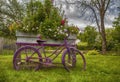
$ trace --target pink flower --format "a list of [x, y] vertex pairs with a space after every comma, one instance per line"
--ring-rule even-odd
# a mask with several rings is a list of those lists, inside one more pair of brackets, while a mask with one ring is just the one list
[[65, 21], [66, 20], [61, 20], [61, 25], [63, 25], [64, 27]]

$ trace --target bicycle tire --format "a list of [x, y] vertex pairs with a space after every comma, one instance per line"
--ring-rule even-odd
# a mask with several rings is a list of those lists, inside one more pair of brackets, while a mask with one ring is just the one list
[[31, 46], [26, 46], [19, 48], [15, 53], [13, 59], [13, 65], [15, 70], [27, 69], [34, 70], [38, 70], [40, 66], [40, 62], [42, 62], [42, 57], [39, 51], [35, 48]]
[[[86, 61], [84, 56], [78, 49], [74, 48], [69, 48], [69, 51], [66, 49], [63, 54], [62, 57], [62, 63], [65, 69], [69, 72], [70, 72], [71, 67], [75, 67], [76, 66], [76, 62], [78, 62], [76, 56], [77, 58], [78, 53], [80, 55], [82, 59], [83, 67], [82, 67], [85, 71], [86, 67]], [[70, 55], [71, 59], [72, 59], [70, 64], [72, 65], [70, 66], [69, 67], [69, 62], [68, 61], [70, 60], [66, 60], [68, 55], [69, 57]]]

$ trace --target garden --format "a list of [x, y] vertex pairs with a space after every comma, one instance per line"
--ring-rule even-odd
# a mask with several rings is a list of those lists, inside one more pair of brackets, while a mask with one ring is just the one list
[[[55, 0], [46, 0], [42, 1], [36, 0], [24, 1], [20, 2], [16, 0], [8, 0], [9, 4], [1, 0], [0, 3], [0, 59], [0, 82], [36, 82], [34, 81], [41, 82], [96, 82], [120, 82], [120, 21], [120, 14], [114, 19], [112, 28], [105, 28], [105, 35], [106, 43], [103, 45], [104, 40], [101, 32], [93, 26], [88, 25], [82, 30], [76, 26], [68, 24], [68, 20], [65, 15], [65, 11], [61, 9], [64, 6], [60, 5], [58, 8], [53, 2]], [[56, 66], [51, 66], [53, 61], [59, 65]], [[103, 53], [104, 47], [106, 52]], [[28, 66], [28, 70], [24, 68]], [[46, 57], [43, 57], [43, 53], [44, 55]], [[72, 41], [72, 43], [68, 42]], [[61, 48], [56, 48], [59, 47]]]

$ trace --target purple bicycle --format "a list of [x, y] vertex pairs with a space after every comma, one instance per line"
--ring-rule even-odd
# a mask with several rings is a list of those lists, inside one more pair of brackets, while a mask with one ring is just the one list
[[[14, 69], [18, 70], [25, 69], [30, 69], [37, 70], [44, 66], [50, 66], [55, 65], [54, 61], [59, 55], [63, 55], [59, 57], [61, 57], [61, 63], [62, 63], [64, 68], [68, 71], [69, 71], [74, 67], [79, 66], [83, 69], [85, 70], [86, 68], [86, 61], [84, 55], [77, 49], [76, 49], [75, 45], [70, 43], [67, 41], [69, 36], [68, 34], [67, 38], [65, 38], [63, 43], [61, 44], [46, 44], [46, 41], [42, 40], [37, 40], [37, 43], [30, 43], [32, 44], [28, 43], [29, 44], [25, 43], [17, 43], [17, 45], [24, 45], [18, 49], [15, 53], [13, 59], [13, 63]], [[57, 46], [57, 50], [56, 48], [52, 53], [47, 53], [45, 47], [46, 46]], [[76, 58], [78, 57], [82, 58], [80, 59]], [[78, 61], [78, 66], [77, 64]], [[34, 47], [35, 46], [37, 47]]]

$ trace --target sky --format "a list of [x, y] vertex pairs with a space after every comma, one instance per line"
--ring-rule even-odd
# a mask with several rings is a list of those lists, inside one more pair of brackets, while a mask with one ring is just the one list
[[[68, 19], [68, 21], [69, 25], [73, 25], [71, 24], [76, 25], [80, 28], [83, 28], [88, 25], [96, 26], [95, 25], [95, 23], [88, 22], [90, 21], [88, 20], [84, 20], [85, 17], [80, 17], [80, 13], [75, 7], [66, 5], [66, 4], [65, 0], [54, 0], [54, 5], [57, 5], [55, 6], [60, 7], [60, 5], [62, 5], [62, 9], [65, 11], [65, 15]], [[112, 27], [112, 23], [115, 17], [117, 17], [119, 12], [118, 11], [117, 7], [120, 6], [120, 0], [117, 0], [113, 1], [110, 5], [110, 11], [107, 11], [108, 14], [106, 15], [105, 24], [106, 27]], [[87, 12], [88, 15], [91, 13]], [[73, 1], [75, 0], [70, 0]]]

